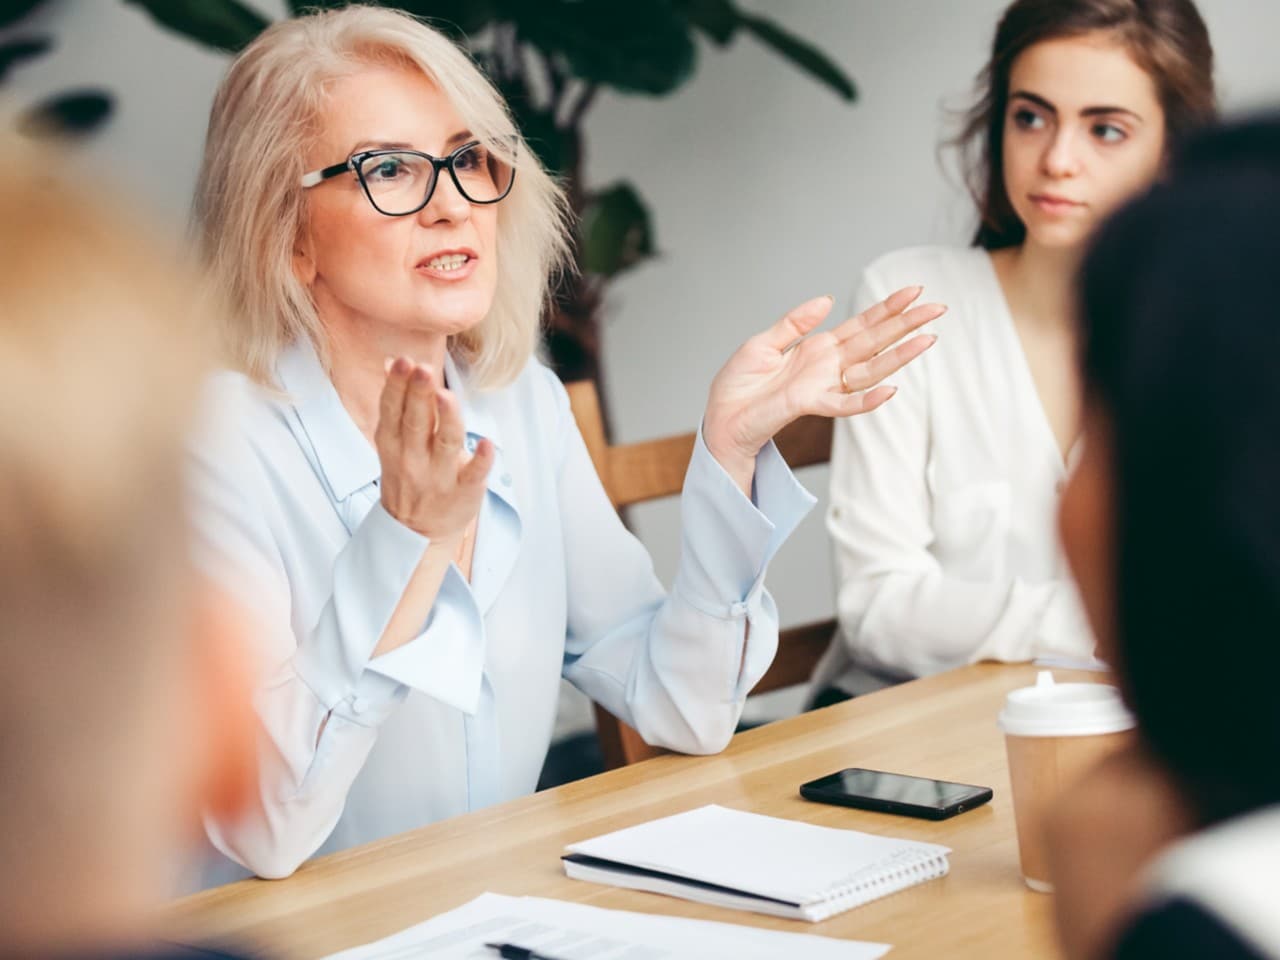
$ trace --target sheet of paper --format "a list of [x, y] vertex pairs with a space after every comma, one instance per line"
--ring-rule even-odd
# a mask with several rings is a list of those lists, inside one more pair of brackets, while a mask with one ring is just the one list
[[406, 960], [428, 957], [434, 960], [494, 960], [499, 954], [485, 947], [485, 943], [510, 943], [534, 949], [558, 960], [687, 960], [722, 957], [737, 960], [771, 960], [778, 957], [804, 956], [807, 960], [876, 960], [891, 949], [887, 945], [760, 929], [738, 925], [597, 908], [585, 905], [532, 897], [513, 897], [486, 893], [467, 904], [384, 939], [335, 954], [325, 960]]

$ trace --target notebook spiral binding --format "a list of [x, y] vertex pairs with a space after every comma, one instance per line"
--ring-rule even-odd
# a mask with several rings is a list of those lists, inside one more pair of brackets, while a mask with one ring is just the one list
[[909, 852], [900, 855], [895, 866], [887, 870], [882, 866], [870, 867], [850, 875], [831, 888], [811, 894], [806, 900], [804, 909], [819, 919], [834, 915], [932, 879], [944, 876], [949, 872], [949, 860], [945, 854]]

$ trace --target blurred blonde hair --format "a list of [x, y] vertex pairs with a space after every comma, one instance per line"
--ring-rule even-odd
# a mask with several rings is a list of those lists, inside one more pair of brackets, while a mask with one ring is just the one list
[[[196, 271], [172, 261], [119, 211], [47, 180], [48, 158], [0, 143], [0, 661], [0, 861], [9, 867], [0, 878], [0, 953], [27, 953], [15, 939], [33, 933], [60, 937], [125, 921], [152, 865], [148, 855], [162, 843], [177, 757], [156, 755], [155, 731], [174, 722], [168, 708], [191, 648], [188, 635], [195, 586], [185, 519], [184, 446], [203, 373], [212, 363], [205, 342], [214, 319], [190, 294]], [[111, 866], [111, 881], [103, 886], [104, 866]]]
[[166, 525], [148, 522], [149, 508], [180, 490], [181, 438], [195, 406], [199, 380], [211, 358], [209, 329], [221, 314], [190, 294], [196, 270], [161, 253], [162, 246], [120, 210], [46, 179], [27, 150], [0, 143], [0, 345], [0, 543], [7, 561], [35, 576], [47, 558], [68, 588], [127, 575], [109, 556], [146, 563], [141, 544]]
[[403, 64], [420, 70], [441, 89], [471, 131], [518, 170], [513, 191], [498, 206], [499, 271], [495, 298], [488, 316], [473, 330], [455, 337], [449, 348], [468, 365], [473, 383], [483, 390], [511, 382], [538, 348], [541, 316], [555, 272], [566, 264], [569, 252], [565, 196], [521, 138], [503, 100], [472, 60], [444, 35], [403, 12], [358, 5], [282, 21], [268, 28], [235, 60], [219, 88], [211, 112], [203, 163], [196, 194], [195, 217], [211, 279], [234, 309], [229, 346], [237, 364], [256, 382], [271, 385], [278, 352], [301, 336], [309, 338], [328, 367], [326, 343], [314, 303], [291, 269], [294, 244], [307, 212], [300, 182], [307, 145], [323, 123], [326, 86], [366, 65]]

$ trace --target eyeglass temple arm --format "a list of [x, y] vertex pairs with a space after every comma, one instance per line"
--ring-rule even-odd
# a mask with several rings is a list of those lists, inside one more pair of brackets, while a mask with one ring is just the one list
[[352, 169], [352, 161], [347, 161], [304, 174], [300, 179], [300, 187], [307, 188], [315, 186], [327, 179], [337, 176]]

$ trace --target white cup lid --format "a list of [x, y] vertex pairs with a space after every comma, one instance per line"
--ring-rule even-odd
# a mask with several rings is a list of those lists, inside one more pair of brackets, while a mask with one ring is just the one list
[[1001, 729], [1007, 734], [1018, 736], [1081, 736], [1113, 733], [1132, 729], [1136, 722], [1123, 703], [1118, 689], [1110, 685], [1094, 683], [1056, 683], [1050, 671], [1040, 671], [1035, 686], [1021, 688], [1010, 692], [998, 719]]

